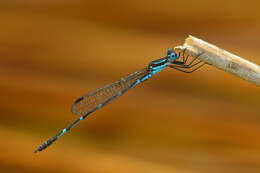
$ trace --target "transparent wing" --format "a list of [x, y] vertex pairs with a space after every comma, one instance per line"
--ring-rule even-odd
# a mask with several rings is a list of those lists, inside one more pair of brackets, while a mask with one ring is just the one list
[[99, 108], [115, 99], [128, 90], [135, 82], [144, 77], [148, 74], [148, 69], [144, 68], [129, 75], [125, 77], [124, 77], [117, 81], [111, 84], [105, 86], [93, 92], [91, 92], [84, 96], [76, 100], [72, 106], [72, 111], [74, 114], [81, 115], [87, 114], [90, 111], [99, 106]]

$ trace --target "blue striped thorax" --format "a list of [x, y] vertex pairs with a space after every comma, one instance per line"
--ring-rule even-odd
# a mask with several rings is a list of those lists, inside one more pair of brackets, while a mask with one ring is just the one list
[[155, 60], [149, 63], [148, 69], [151, 70], [151, 74], [153, 75], [159, 72], [164, 69], [167, 65], [171, 63], [177, 59], [178, 59], [178, 55], [171, 49], [168, 49], [167, 52], [167, 56], [163, 58]]

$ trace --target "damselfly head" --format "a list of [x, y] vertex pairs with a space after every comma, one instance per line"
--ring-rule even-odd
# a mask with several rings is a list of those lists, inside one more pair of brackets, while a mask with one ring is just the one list
[[177, 52], [172, 51], [174, 50], [170, 48], [170, 49], [167, 50], [167, 54], [169, 62], [170, 61], [174, 61], [179, 58], [177, 54], [175, 53]]

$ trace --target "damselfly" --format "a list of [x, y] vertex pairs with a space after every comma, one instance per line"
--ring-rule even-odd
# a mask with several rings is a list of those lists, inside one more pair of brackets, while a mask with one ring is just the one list
[[184, 50], [182, 58], [180, 59], [181, 53], [178, 54], [171, 49], [168, 49], [165, 57], [155, 60], [149, 63], [147, 67], [130, 74], [111, 84], [107, 85], [76, 100], [72, 106], [72, 112], [82, 116], [76, 120], [76, 121], [64, 129], [59, 133], [41, 145], [35, 152], [35, 153], [43, 150], [49, 146], [60, 137], [70, 130], [73, 127], [88, 116], [90, 114], [106, 105], [117, 98], [136, 85], [148, 79], [157, 73], [168, 67], [187, 73], [193, 72], [203, 66], [205, 63], [197, 60], [198, 56], [188, 61], [189, 57], [190, 56], [184, 57]]

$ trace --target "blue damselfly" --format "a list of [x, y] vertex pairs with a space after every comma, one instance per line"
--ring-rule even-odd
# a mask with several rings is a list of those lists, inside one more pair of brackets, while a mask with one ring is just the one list
[[35, 153], [43, 150], [49, 146], [60, 137], [70, 130], [73, 127], [88, 116], [90, 114], [114, 100], [136, 85], [148, 79], [157, 73], [168, 67], [187, 73], [193, 72], [201, 67], [205, 64], [201, 61], [196, 61], [198, 57], [196, 57], [190, 61], [188, 61], [189, 56], [185, 57], [183, 52], [182, 58], [180, 58], [181, 53], [178, 54], [171, 49], [168, 49], [165, 57], [155, 60], [149, 63], [147, 67], [130, 74], [111, 84], [105, 86], [93, 92], [88, 93], [87, 95], [83, 96], [76, 100], [72, 106], [72, 112], [82, 116], [76, 120], [76, 121], [64, 129], [59, 133], [41, 145], [35, 152]]

